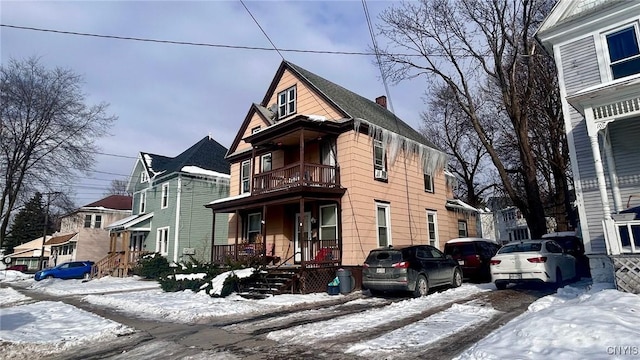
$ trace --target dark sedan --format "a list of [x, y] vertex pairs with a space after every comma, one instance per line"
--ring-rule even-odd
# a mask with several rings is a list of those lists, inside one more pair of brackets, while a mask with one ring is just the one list
[[414, 296], [418, 297], [427, 295], [430, 288], [438, 286], [446, 286], [459, 287], [462, 283], [462, 273], [457, 262], [434, 247], [427, 245], [414, 245], [416, 246], [388, 247], [375, 249], [370, 252], [363, 265], [363, 287], [370, 290], [372, 294], [380, 293], [386, 291], [407, 291], [412, 292]]
[[91, 269], [94, 263], [91, 261], [75, 261], [71, 262], [66, 262], [55, 267], [41, 270], [35, 273], [34, 277], [36, 281], [52, 278], [67, 279], [77, 278], [78, 279], [88, 279], [91, 274]]

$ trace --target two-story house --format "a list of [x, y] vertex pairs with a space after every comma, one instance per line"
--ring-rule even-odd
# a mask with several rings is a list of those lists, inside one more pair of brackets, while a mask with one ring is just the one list
[[616, 282], [619, 289], [640, 293], [640, 221], [635, 210], [640, 204], [640, 151], [636, 143], [640, 133], [640, 2], [605, 0], [560, 0], [537, 32], [537, 36], [548, 52], [553, 54], [557, 66], [565, 125], [575, 181], [576, 199], [585, 249], [590, 259], [591, 273], [595, 281]]
[[45, 243], [50, 246], [51, 252], [48, 266], [53, 266], [68, 261], [84, 260], [97, 261], [104, 257], [109, 248], [109, 232], [106, 228], [107, 224], [118, 221], [131, 215], [132, 201], [131, 196], [111, 195], [102, 199], [84, 206], [62, 217], [60, 231]]
[[256, 252], [274, 256], [281, 264], [315, 266], [322, 263], [337, 265], [361, 265], [371, 249], [379, 247], [418, 244], [430, 244], [441, 249], [447, 240], [461, 236], [475, 236], [477, 210], [452, 200], [451, 188], [443, 172], [448, 157], [430, 141], [388, 110], [384, 96], [371, 101], [290, 62], [283, 60], [261, 102], [251, 106], [226, 156], [231, 164], [230, 198], [211, 201], [207, 206], [213, 210], [213, 217], [228, 219], [229, 245], [214, 247], [212, 256], [215, 261], [244, 252]]
[[97, 276], [111, 272], [116, 265], [123, 269], [133, 263], [140, 254], [147, 252], [158, 252], [174, 263], [192, 258], [201, 261], [209, 261], [211, 243], [225, 243], [227, 238], [226, 220], [220, 219], [214, 234], [212, 234], [212, 220], [209, 210], [203, 206], [212, 199], [229, 197], [229, 163], [225, 158], [227, 149], [208, 135], [198, 142], [177, 156], [171, 157], [141, 152], [133, 168], [127, 190], [133, 194], [133, 214], [129, 217], [108, 225], [111, 235], [109, 255], [98, 264]]

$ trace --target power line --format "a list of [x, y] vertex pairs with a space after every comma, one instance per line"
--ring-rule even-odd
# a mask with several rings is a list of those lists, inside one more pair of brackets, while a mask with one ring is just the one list
[[285, 60], [283, 55], [282, 54], [278, 49], [270, 38], [262, 27], [257, 20], [253, 15], [245, 4], [243, 0], [240, 0], [240, 2], [248, 13], [259, 28], [278, 54], [280, 55], [283, 60]]
[[101, 152], [95, 151], [86, 151], [86, 152], [95, 154], [108, 156], [124, 158], [133, 159], [138, 159], [138, 157], [124, 155], [108, 153]]

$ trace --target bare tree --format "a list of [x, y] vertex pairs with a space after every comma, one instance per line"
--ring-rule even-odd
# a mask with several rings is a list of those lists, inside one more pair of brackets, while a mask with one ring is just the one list
[[[497, 171], [504, 190], [524, 215], [533, 237], [538, 237], [546, 232], [545, 210], [538, 175], [538, 162], [531, 139], [532, 131], [532, 117], [537, 116], [531, 107], [536, 81], [535, 61], [531, 57], [548, 55], [536, 50], [536, 42], [532, 34], [552, 6], [554, 0], [422, 0], [418, 2], [406, 2], [384, 11], [381, 15], [380, 33], [391, 42], [383, 55], [383, 62], [387, 75], [396, 82], [424, 75], [437, 84], [447, 86], [451, 91], [451, 99], [467, 116]], [[499, 110], [504, 113], [503, 133], [511, 137], [510, 142], [493, 143], [491, 139], [492, 135], [483, 125], [476, 93], [495, 94], [499, 96]]]
[[36, 57], [20, 61], [13, 59], [6, 65], [0, 67], [0, 168], [2, 191], [0, 199], [0, 248], [3, 244], [12, 212], [21, 205], [26, 193], [35, 189], [51, 190], [52, 179], [62, 183], [71, 183], [75, 171], [83, 172], [92, 168], [93, 153], [97, 150], [95, 140], [104, 134], [117, 117], [106, 114], [107, 104], [87, 105], [85, 97], [81, 90], [82, 78], [70, 70], [61, 68], [47, 69], [40, 64]]
[[[484, 206], [483, 194], [495, 186], [495, 177], [487, 163], [488, 159], [487, 152], [484, 146], [479, 140], [466, 114], [454, 103], [450, 101], [450, 90], [444, 87], [436, 91], [428, 102], [428, 110], [423, 112], [421, 116], [423, 123], [421, 130], [426, 137], [432, 140], [435, 144], [448, 153], [450, 160], [449, 169], [461, 181], [463, 186], [454, 189], [455, 196], [476, 207]], [[490, 127], [491, 123], [487, 123], [485, 127]]]
[[128, 191], [127, 186], [128, 184], [126, 180], [117, 179], [113, 179], [110, 184], [108, 190], [107, 188], [107, 192], [104, 193], [105, 196], [112, 195], [123, 195], [132, 196], [131, 192]]

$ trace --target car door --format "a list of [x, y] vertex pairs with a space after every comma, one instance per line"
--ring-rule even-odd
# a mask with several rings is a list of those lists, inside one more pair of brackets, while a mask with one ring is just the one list
[[437, 274], [438, 284], [440, 285], [449, 283], [450, 279], [452, 279], [453, 274], [453, 270], [455, 266], [452, 261], [449, 261], [443, 253], [434, 247], [428, 246], [427, 248], [431, 254], [432, 260], [438, 266]]
[[426, 246], [418, 246], [415, 251], [416, 251], [415, 256], [419, 262], [421, 266], [421, 271], [427, 275], [428, 280], [430, 287], [440, 282], [439, 266], [438, 262], [434, 259], [432, 254]]
[[65, 278], [77, 278], [82, 277], [82, 273], [84, 265], [80, 262], [71, 262], [68, 270], [66, 274], [65, 273]]

